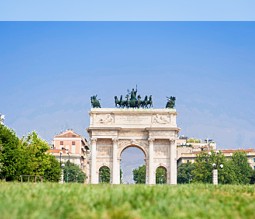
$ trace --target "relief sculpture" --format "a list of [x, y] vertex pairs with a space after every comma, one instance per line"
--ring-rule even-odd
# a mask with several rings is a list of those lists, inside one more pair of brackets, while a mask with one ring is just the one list
[[114, 120], [111, 114], [105, 114], [107, 115], [103, 115], [98, 118], [98, 122], [104, 124], [110, 124], [114, 122]]
[[155, 116], [154, 114], [152, 121], [153, 123], [164, 124], [170, 123], [170, 120], [168, 116], [156, 114]]

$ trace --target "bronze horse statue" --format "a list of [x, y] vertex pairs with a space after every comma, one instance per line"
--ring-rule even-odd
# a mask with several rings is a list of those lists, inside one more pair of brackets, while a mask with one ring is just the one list
[[149, 108], [153, 107], [152, 96], [153, 95], [150, 95], [148, 100], [147, 103], [148, 107], [149, 105]]
[[122, 95], [121, 94], [120, 99], [119, 101], [117, 96], [113, 97], [115, 98], [115, 107], [122, 107], [122, 103], [123, 103], [122, 99]]
[[141, 104], [142, 108], [148, 108], [148, 97], [147, 94]]

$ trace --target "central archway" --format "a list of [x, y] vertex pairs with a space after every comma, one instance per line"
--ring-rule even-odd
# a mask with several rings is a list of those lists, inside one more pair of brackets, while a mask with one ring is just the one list
[[145, 153], [141, 147], [134, 145], [129, 145], [122, 150], [120, 154], [120, 159], [121, 179], [121, 183], [126, 184], [133, 184], [137, 183], [144, 184], [146, 183], [146, 157]]

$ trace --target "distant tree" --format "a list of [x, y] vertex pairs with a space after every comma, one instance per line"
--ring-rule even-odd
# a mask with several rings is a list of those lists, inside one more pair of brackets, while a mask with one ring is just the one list
[[136, 169], [133, 170], [133, 179], [136, 184], [145, 184], [146, 180], [146, 169], [145, 165], [141, 165], [143, 166], [140, 166]]
[[57, 159], [52, 155], [48, 154], [47, 157], [48, 161], [49, 161], [47, 166], [44, 171], [44, 180], [51, 182], [58, 182], [60, 180], [61, 174], [61, 170], [60, 165]]
[[86, 174], [82, 171], [78, 165], [74, 164], [69, 161], [67, 161], [64, 168], [64, 181], [69, 183], [71, 182], [84, 183], [86, 178]]
[[212, 183], [212, 178], [213, 164], [216, 164], [218, 171], [218, 177], [219, 183], [226, 183], [227, 174], [224, 170], [220, 168], [220, 164], [222, 164], [225, 169], [227, 164], [226, 159], [222, 153], [221, 152], [217, 153], [213, 151], [209, 152], [210, 153], [203, 152], [197, 155], [197, 156], [194, 163], [194, 168], [191, 173], [192, 175], [192, 181], [194, 182], [207, 183]]
[[245, 152], [238, 151], [238, 152], [233, 153], [230, 163], [231, 164], [235, 174], [236, 183], [241, 184], [248, 184], [250, 183], [253, 172], [253, 171], [250, 165], [249, 165], [247, 157]]
[[105, 166], [102, 166], [99, 170], [99, 182], [102, 183], [110, 183], [110, 171], [109, 167]]
[[250, 184], [255, 184], [255, 170], [252, 170], [252, 174], [250, 178]]
[[24, 160], [22, 158], [22, 146], [15, 132], [11, 129], [2, 124], [0, 124], [0, 178], [5, 180], [7, 181], [18, 180], [20, 175], [23, 168], [23, 164]]
[[181, 184], [190, 183], [192, 180], [192, 171], [193, 171], [195, 167], [193, 163], [189, 162], [187, 163], [182, 163], [177, 169], [177, 183]]
[[47, 142], [41, 139], [36, 132], [32, 132], [22, 139], [23, 149], [23, 157], [25, 158], [26, 162], [24, 165], [23, 174], [28, 175], [42, 176], [46, 181], [55, 181], [55, 182], [59, 181], [61, 175], [61, 171], [60, 166], [58, 162], [55, 157], [45, 152], [50, 148]]
[[0, 178], [7, 181], [20, 180], [20, 175], [26, 175], [41, 176], [47, 181], [58, 181], [61, 175], [60, 167], [55, 157], [46, 153], [49, 148], [48, 144], [43, 140], [34, 132], [30, 133], [27, 137], [23, 137], [21, 140], [17, 137], [15, 132], [7, 127], [1, 124], [0, 127]]
[[160, 166], [160, 168], [159, 166], [156, 170], [156, 184], [163, 184], [167, 183], [167, 172], [165, 168]]

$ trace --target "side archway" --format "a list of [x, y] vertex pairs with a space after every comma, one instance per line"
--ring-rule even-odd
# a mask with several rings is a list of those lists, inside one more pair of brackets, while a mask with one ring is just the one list
[[156, 184], [166, 184], [167, 182], [167, 171], [166, 167], [162, 166], [159, 166], [156, 170]]
[[110, 183], [111, 179], [111, 177], [110, 168], [106, 166], [103, 166], [99, 168], [99, 183]]

